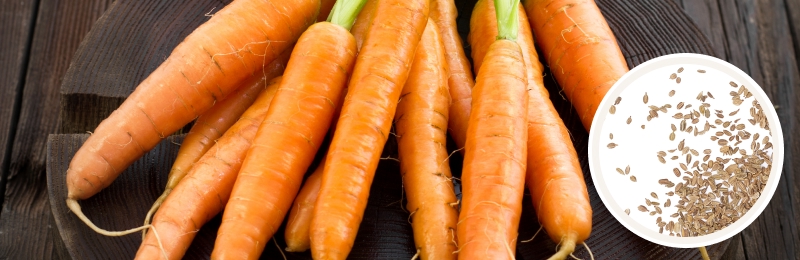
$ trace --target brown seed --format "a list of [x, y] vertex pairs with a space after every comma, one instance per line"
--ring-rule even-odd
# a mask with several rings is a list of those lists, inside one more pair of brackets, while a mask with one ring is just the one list
[[625, 211], [624, 212], [628, 215], [630, 215], [630, 209], [625, 209]]
[[671, 80], [677, 78], [677, 74], [676, 73], [672, 73], [670, 76], [670, 78]]
[[635, 176], [630, 176], [630, 180], [633, 182], [636, 182], [637, 180]]
[[610, 143], [606, 146], [610, 149], [612, 149], [618, 146], [618, 145], [614, 143]]
[[664, 205], [664, 207], [668, 207], [672, 204], [671, 203], [670, 199], [667, 199]]
[[632, 119], [629, 115], [629, 117], [626, 122], [627, 124], [631, 124], [632, 120]]
[[673, 170], [673, 174], [674, 173], [676, 177], [680, 177], [680, 170], [678, 168], [674, 168]]
[[609, 133], [609, 138], [613, 140], [613, 133]]
[[665, 161], [664, 157], [659, 156], [658, 158], [661, 163], [664, 164], [666, 163], [666, 159]]
[[630, 166], [628, 165], [625, 170], [625, 174], [629, 174], [630, 172]]
[[684, 69], [685, 68], [681, 67], [676, 71], [679, 73], [681, 73]]
[[733, 87], [738, 87], [738, 84], [737, 84], [733, 81], [732, 80], [729, 84]]
[[681, 83], [681, 79], [682, 78], [678, 77], [674, 80], [676, 80], [676, 83], [679, 83], [677, 84]]
[[645, 129], [645, 125], [641, 125], [641, 129]]
[[644, 212], [648, 212], [648, 210], [645, 206], [641, 205], [640, 204], [637, 208], [639, 211]]
[[671, 132], [669, 136], [669, 140], [672, 141], [676, 140], [675, 139], [675, 132]]
[[714, 97], [711, 93], [712, 92], [707, 92], [707, 96], [711, 98], [715, 98]]
[[674, 160], [676, 160], [680, 157], [676, 156], [673, 156], [669, 159]]
[[615, 101], [614, 105], [618, 105], [621, 101], [622, 98], [621, 97], [617, 97]]
[[[646, 92], [645, 93], [643, 97], [643, 100], [644, 104], [647, 104], [649, 100], [649, 98]], [[652, 109], [652, 106], [651, 107]]]
[[733, 116], [737, 114], [738, 113], [740, 109], [738, 109], [734, 111], [730, 113], [729, 112], [729, 116]]
[[612, 105], [609, 110], [610, 115], [611, 114], [615, 114], [616, 110], [616, 107], [613, 105]]
[[616, 168], [616, 171], [619, 173], [623, 175], [625, 175], [624, 171], [620, 168]]
[[704, 70], [698, 69], [697, 72], [700, 73], [706, 73], [706, 71]]
[[651, 198], [652, 196], [654, 199], [658, 199], [658, 197], [656, 193], [655, 192], [651, 192], [650, 196], [651, 194]]
[[669, 93], [669, 95], [670, 97], [674, 96], [675, 92], [675, 90], [671, 90]]

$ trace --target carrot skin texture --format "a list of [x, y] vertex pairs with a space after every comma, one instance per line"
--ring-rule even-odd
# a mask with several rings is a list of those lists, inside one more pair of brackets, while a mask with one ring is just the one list
[[218, 12], [204, 24], [199, 27], [174, 49], [170, 57], [142, 82], [121, 106], [102, 122], [75, 155], [67, 172], [68, 198], [74, 200], [87, 199], [109, 185], [127, 167], [166, 136], [176, 131], [211, 107], [217, 99], [222, 99], [232, 92], [240, 82], [250, 75], [261, 73], [259, 69], [271, 62], [293, 43], [314, 20], [319, 8], [319, 0], [278, 1], [272, 0], [242, 0], [235, 1]]
[[[555, 243], [559, 243], [568, 238], [572, 239], [576, 243], [581, 243], [590, 235], [592, 223], [592, 211], [585, 182], [576, 151], [571, 140], [570, 134], [550, 100], [543, 82], [543, 67], [539, 61], [524, 9], [519, 8], [519, 35], [517, 42], [521, 49], [525, 63], [528, 81], [528, 128], [526, 184], [530, 191], [539, 221]], [[492, 0], [480, 0], [472, 12], [480, 19], [472, 21], [471, 31], [482, 36], [469, 39], [474, 53], [485, 53], [484, 48], [488, 48], [487, 42], [480, 39], [494, 39], [496, 35], [496, 22]]]
[[364, 41], [367, 33], [374, 17], [375, 12], [377, 4], [380, 0], [367, 0], [361, 11], [358, 15], [353, 26], [350, 30], [356, 40], [358, 50], [361, 50]]
[[311, 219], [314, 207], [319, 193], [325, 161], [323, 160], [315, 170], [306, 180], [296, 198], [289, 214], [284, 236], [287, 246], [285, 250], [289, 252], [302, 252], [310, 249], [310, 238], [309, 234]]
[[299, 39], [290, 60], [270, 110], [267, 114], [245, 159], [232, 191], [231, 198], [226, 206], [211, 259], [258, 259], [268, 241], [278, 229], [298, 192], [304, 174], [311, 163], [328, 130], [336, 106], [335, 102], [340, 99], [349, 74], [352, 69], [357, 51], [354, 37], [343, 27], [327, 22], [322, 22], [311, 26]]
[[[168, 196], [155, 216], [152, 224], [161, 239], [169, 259], [179, 259], [183, 257], [200, 227], [220, 212], [229, 198], [235, 180], [241, 166], [242, 160], [256, 135], [256, 131], [266, 115], [281, 80], [279, 77], [272, 80], [267, 88], [259, 95], [254, 103], [241, 117], [191, 169], [183, 180], [174, 189]], [[162, 259], [163, 255], [154, 234], [151, 230], [146, 236], [137, 253], [136, 259]]]
[[223, 100], [218, 102], [199, 117], [184, 139], [169, 175], [167, 183], [167, 189], [173, 189], [191, 168], [214, 144], [240, 117], [255, 101], [261, 91], [265, 89], [269, 81], [282, 74], [288, 61], [291, 51], [285, 51], [282, 55], [267, 66], [263, 74], [257, 74], [244, 81], [238, 89]]
[[624, 74], [629, 70], [627, 64], [614, 36], [602, 14], [593, 0], [580, 1], [572, 0], [523, 0], [523, 4], [528, 14], [529, 22], [537, 42], [553, 74], [566, 96], [574, 106], [585, 128], [589, 131], [592, 121], [600, 102], [613, 84]]
[[336, 1], [337, 0], [320, 0], [321, 4], [320, 5], [319, 13], [317, 17], [317, 22], [322, 22], [326, 21]]
[[478, 75], [473, 93], [472, 111], [468, 128], [464, 165], [462, 173], [462, 202], [457, 231], [459, 251], [459, 259], [513, 259], [514, 255], [523, 196], [526, 165], [527, 119], [527, 102], [525, 68], [520, 48], [515, 42], [507, 40], [497, 40], [490, 46]]
[[456, 198], [449, 166], [447, 162], [448, 154], [446, 147], [447, 137], [448, 108], [450, 104], [450, 96], [448, 88], [448, 71], [444, 47], [435, 23], [430, 19], [416, 51], [407, 82], [403, 88], [395, 117], [400, 165], [404, 186], [408, 200], [406, 207], [411, 213], [411, 219], [416, 247], [419, 251], [419, 259], [456, 259], [455, 229], [458, 216]]
[[319, 196], [312, 219], [311, 238], [312, 257], [316, 259], [345, 259], [352, 248], [359, 225], [362, 219], [370, 188], [381, 153], [389, 134], [401, 88], [405, 84], [414, 53], [426, 24], [429, 10], [428, 0], [381, 0], [376, 7], [373, 23], [380, 26], [371, 26], [356, 62], [340, 117], [332, 141], [328, 155]]
[[431, 10], [430, 15], [431, 19], [435, 21], [439, 30], [445, 49], [446, 61], [449, 68], [449, 73], [448, 82], [451, 99], [448, 127], [449, 132], [457, 147], [461, 148], [465, 146], [467, 126], [471, 107], [472, 97], [471, 93], [475, 83], [469, 61], [467, 58], [462, 45], [462, 40], [457, 30], [456, 19], [458, 15], [454, 0], [431, 0]]

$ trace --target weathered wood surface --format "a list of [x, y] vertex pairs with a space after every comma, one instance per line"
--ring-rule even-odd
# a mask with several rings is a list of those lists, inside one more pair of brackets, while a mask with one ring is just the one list
[[[58, 131], [59, 117], [59, 87], [76, 49], [94, 22], [105, 10], [111, 0], [64, 1], [42, 0], [38, 1], [3, 1], [0, 5], [4, 19], [9, 19], [8, 14], [24, 27], [13, 29], [14, 24], [3, 24], [1, 30], [26, 30], [24, 25], [32, 22], [36, 29], [30, 30], [30, 36], [12, 34], [9, 39], [5, 33], [0, 34], [0, 41], [12, 40], [17, 37], [31, 37], [25, 48], [14, 48], [23, 52], [21, 57], [26, 59], [15, 66], [10, 64], [2, 69], [15, 68], [23, 71], [11, 77], [25, 76], [14, 80], [23, 87], [9, 93], [16, 86], [2, 86], [4, 92], [11, 96], [19, 95], [17, 101], [0, 103], [3, 107], [15, 105], [15, 115], [10, 118], [19, 120], [7, 126], [0, 126], [5, 131], [13, 131], [9, 147], [3, 150], [8, 160], [3, 169], [4, 199], [0, 216], [0, 259], [61, 259], [67, 257], [63, 242], [56, 236], [58, 232], [54, 223], [47, 194], [45, 163], [47, 135]], [[5, 10], [8, 6], [33, 7], [35, 21], [22, 9]], [[6, 122], [9, 118], [3, 115], [1, 121]], [[0, 82], [7, 82], [4, 74]], [[0, 98], [5, 100], [5, 93]]]
[[[5, 176], [9, 169], [10, 153], [11, 142], [13, 141], [19, 114], [19, 106], [21, 102], [21, 95], [29, 54], [31, 37], [33, 33], [34, 23], [38, 1], [1, 0], [0, 5], [0, 51], [0, 105], [0, 142], [0, 178], [0, 194], [3, 194], [5, 187]], [[4, 200], [0, 198], [0, 206]]]
[[[51, 0], [0, 1], [0, 103], [0, 192], [8, 186], [0, 219], [0, 232], [0, 259], [58, 258], [64, 256], [58, 232], [51, 221], [42, 221], [43, 216], [50, 218], [49, 209], [40, 202], [46, 199], [42, 171], [43, 141], [47, 133], [80, 133], [91, 130], [129, 94], [133, 87], [156, 67], [177, 43], [195, 27], [207, 19], [204, 15], [230, 1], [197, 0], [193, 1], [120, 1], [130, 10], [148, 10], [103, 17], [103, 23], [137, 24], [133, 27], [108, 27], [99, 35], [91, 34], [83, 44], [105, 41], [106, 45], [93, 45], [75, 55], [76, 64], [89, 64], [95, 67], [73, 67], [83, 74], [67, 73], [62, 91], [60, 127], [46, 122], [59, 121], [59, 112], [52, 112], [52, 91], [63, 76], [64, 55], [71, 56], [80, 40], [110, 0], [79, 1], [72, 6]], [[786, 159], [780, 187], [769, 207], [753, 225], [731, 240], [709, 248], [712, 258], [731, 259], [800, 259], [799, 232], [795, 219], [800, 219], [800, 182], [795, 171], [798, 160], [793, 158], [798, 151], [797, 131], [799, 91], [797, 66], [800, 29], [800, 0], [703, 0], [641, 1], [597, 0], [617, 36], [630, 65], [639, 64], [650, 57], [675, 52], [693, 52], [713, 54], [736, 65], [754, 77], [777, 106], [787, 144]], [[673, 251], [657, 248], [644, 248], [633, 243], [617, 247], [616, 251], [598, 250], [614, 243], [614, 237], [599, 235], [603, 228], [618, 233], [624, 229], [614, 221], [598, 221], [597, 216], [604, 208], [594, 192], [595, 230], [589, 244], [598, 258], [624, 259], [637, 258], [698, 258], [695, 250]], [[554, 101], [573, 131], [577, 147], [586, 151], [585, 133], [574, 119], [570, 119], [569, 104], [559, 98], [552, 82], [548, 84]], [[542, 236], [530, 243], [518, 245], [518, 256], [523, 259], [540, 259], [556, 245]], [[398, 242], [398, 251], [383, 251], [384, 256], [406, 257], [409, 237], [391, 235], [388, 240]], [[458, 1], [460, 30], [465, 34], [473, 1]], [[520, 237], [531, 236], [538, 226], [532, 221], [523, 223]], [[681, 8], [694, 21], [705, 38], [695, 36], [698, 32], [676, 8]], [[213, 240], [194, 241], [197, 248], [209, 248]], [[367, 212], [372, 216], [387, 216], [390, 211], [383, 209]], [[278, 256], [274, 246], [268, 246], [265, 255]], [[372, 190], [397, 189], [394, 193], [399, 198], [398, 187], [390, 185]], [[365, 239], [360, 233], [358, 243], [380, 243]], [[526, 201], [525, 220], [533, 216]], [[152, 184], [146, 188], [163, 189], [163, 184]], [[710, 42], [710, 50], [702, 43], [692, 44], [688, 42]], [[578, 249], [577, 256], [586, 257], [585, 251]], [[383, 170], [395, 168], [390, 162]], [[401, 217], [406, 213], [395, 207]], [[2, 182], [12, 175], [7, 185]], [[289, 255], [295, 259], [305, 255]]]
[[764, 90], [777, 109], [783, 132], [785, 144], [785, 160], [779, 186], [768, 206], [755, 222], [733, 239], [732, 246], [728, 252], [729, 259], [800, 259], [800, 226], [797, 221], [800, 217], [800, 158], [800, 131], [798, 124], [800, 112], [800, 72], [798, 68], [798, 52], [800, 45], [800, 1], [792, 0], [764, 0], [760, 1], [730, 0], [683, 0], [677, 1], [711, 39], [712, 45], [719, 58], [727, 60], [749, 74]]

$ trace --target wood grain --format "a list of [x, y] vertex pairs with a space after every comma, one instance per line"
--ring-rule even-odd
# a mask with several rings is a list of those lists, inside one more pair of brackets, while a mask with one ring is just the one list
[[[27, 66], [31, 38], [33, 31], [38, 1], [0, 0], [0, 49], [0, 105], [0, 142], [0, 194], [4, 194], [6, 177], [8, 172], [11, 150], [11, 146], [14, 136], [19, 113], [19, 106], [21, 102], [21, 93], [24, 82], [24, 77]], [[0, 206], [3, 202], [3, 198], [0, 198]]]
[[64, 246], [59, 238], [51, 235], [56, 233], [47, 195], [45, 164], [45, 149], [47, 134], [56, 132], [58, 128], [59, 98], [59, 87], [74, 52], [93, 23], [104, 11], [111, 0], [94, 0], [71, 3], [51, 0], [42, 0], [38, 5], [35, 27], [31, 42], [27, 66], [21, 68], [26, 70], [19, 111], [19, 121], [13, 131], [16, 131], [10, 152], [10, 158], [4, 195], [3, 209], [0, 215], [0, 259], [59, 259], [64, 257]]
[[[119, 106], [141, 81], [161, 64], [171, 52], [187, 35], [230, 1], [213, 0], [175, 1], [151, 0], [143, 1], [121, 0], [115, 3], [106, 14], [97, 21], [97, 25], [86, 38], [83, 45], [77, 50], [73, 63], [66, 75], [61, 90], [62, 95], [61, 108], [62, 123], [60, 129], [60, 133], [84, 133], [95, 129], [98, 124]], [[86, 107], [92, 107], [92, 113], [86, 113]]]
[[800, 2], [796, 1], [766, 0], [762, 1], [734, 1], [712, 0], [694, 1], [682, 0], [684, 10], [699, 24], [706, 26], [705, 32], [712, 32], [715, 48], [720, 57], [732, 63], [750, 75], [764, 90], [777, 109], [783, 132], [785, 145], [785, 160], [779, 186], [769, 205], [757, 220], [735, 238], [726, 255], [732, 258], [751, 259], [800, 259], [800, 227], [796, 221], [800, 215], [800, 185], [797, 173], [800, 162], [795, 158], [800, 154], [800, 140], [798, 140], [798, 119], [800, 96], [800, 78], [798, 74], [798, 22], [800, 22]]

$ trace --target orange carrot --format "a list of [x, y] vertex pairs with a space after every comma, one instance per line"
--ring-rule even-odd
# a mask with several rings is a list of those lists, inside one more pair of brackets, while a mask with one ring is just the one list
[[525, 0], [523, 3], [530, 19], [530, 25], [546, 60], [553, 74], [567, 97], [572, 103], [581, 119], [584, 126], [588, 131], [599, 104], [611, 86], [624, 74], [629, 70], [613, 34], [600, 11], [593, 0], [580, 1], [572, 0]]
[[450, 101], [448, 86], [448, 70], [443, 43], [434, 22], [430, 19], [416, 51], [407, 82], [403, 88], [395, 117], [400, 165], [404, 186], [408, 200], [406, 207], [411, 213], [411, 217], [415, 243], [420, 259], [456, 259], [455, 231], [458, 214], [456, 207], [458, 203], [456, 198], [449, 166], [447, 162], [448, 154], [446, 147], [448, 118]]
[[451, 99], [448, 127], [449, 132], [458, 148], [462, 148], [465, 144], [467, 127], [471, 106], [472, 98], [471, 94], [474, 84], [473, 75], [468, 61], [463, 50], [462, 41], [458, 33], [456, 23], [457, 11], [455, 5], [454, 0], [431, 0], [431, 11], [430, 16], [436, 23], [444, 45], [446, 58], [449, 69], [449, 73], [448, 82]]
[[323, 160], [312, 174], [307, 178], [300, 191], [295, 199], [294, 204], [289, 214], [284, 236], [287, 244], [286, 251], [291, 252], [301, 252], [310, 249], [310, 239], [309, 232], [312, 214], [318, 195], [322, 177], [325, 161]]
[[377, 4], [379, 0], [367, 0], [363, 8], [359, 13], [351, 30], [351, 32], [356, 40], [358, 50], [361, 50], [367, 32], [372, 23], [374, 16]]
[[291, 53], [286, 50], [283, 54], [266, 67], [263, 74], [257, 74], [249, 78], [234, 92], [230, 96], [219, 102], [200, 116], [184, 139], [169, 175], [165, 190], [152, 206], [145, 219], [144, 225], [149, 224], [153, 213], [158, 209], [163, 201], [182, 179], [191, 168], [215, 143], [240, 117], [253, 103], [261, 91], [265, 89], [267, 82], [273, 78], [282, 74]]
[[317, 22], [319, 22], [326, 21], [336, 1], [337, 0], [321, 0], [319, 14], [317, 17]]
[[[252, 146], [244, 161], [225, 211], [212, 254], [212, 259], [257, 259], [262, 252], [266, 243], [278, 229], [298, 192], [303, 176], [324, 138], [338, 101], [354, 63], [357, 50], [355, 40], [346, 28], [353, 23], [336, 23], [322, 22], [311, 26], [300, 38], [293, 52], [274, 102], [259, 130]], [[334, 5], [333, 17], [337, 17], [337, 7]]]
[[[74, 156], [66, 173], [68, 195], [67, 206], [78, 215], [82, 215], [78, 201], [90, 197], [109, 185], [126, 168], [165, 137], [179, 129], [211, 107], [217, 99], [225, 99], [247, 76], [262, 73], [262, 69], [292, 44], [315, 19], [319, 8], [319, 0], [278, 1], [272, 0], [237, 0], [228, 5], [199, 27], [174, 49], [170, 57], [143, 81], [121, 106], [99, 125]], [[110, 235], [120, 235], [125, 233], [109, 233], [90, 225], [96, 231]], [[82, 217], [85, 223], [90, 224], [87, 218]]]
[[[519, 9], [519, 36], [516, 41], [520, 45], [525, 63], [528, 81], [528, 148], [526, 182], [529, 187], [538, 218], [542, 226], [560, 247], [560, 252], [554, 257], [562, 259], [572, 253], [576, 243], [581, 243], [589, 236], [591, 229], [592, 211], [578, 158], [567, 129], [550, 100], [548, 92], [544, 86], [542, 77], [543, 69], [534, 46], [525, 11]], [[478, 18], [471, 22], [471, 32], [483, 37], [470, 37], [470, 43], [474, 53], [485, 53], [489, 45], [486, 40], [496, 37], [496, 25], [492, 0], [478, 2], [473, 12], [473, 18]], [[480, 58], [475, 57], [476, 64], [480, 64]]]
[[[241, 166], [242, 160], [254, 139], [259, 126], [265, 117], [281, 81], [281, 76], [270, 81], [269, 85], [257, 98], [253, 105], [248, 108], [241, 117], [189, 171], [184, 180], [178, 183], [173, 192], [168, 195], [161, 208], [156, 214], [152, 225], [158, 234], [162, 242], [164, 252], [168, 259], [178, 259], [182, 258], [200, 227], [220, 212], [229, 198], [235, 180]], [[137, 253], [136, 259], [156, 259], [163, 255], [154, 232], [148, 232]]]
[[352, 248], [359, 225], [362, 219], [370, 188], [380, 156], [388, 136], [401, 90], [407, 78], [414, 53], [427, 21], [429, 0], [380, 0], [377, 4], [372, 23], [380, 26], [370, 26], [356, 63], [347, 94], [327, 158], [318, 200], [313, 213], [311, 232], [311, 244], [312, 256], [316, 259], [345, 259]]
[[514, 259], [518, 227], [521, 211], [526, 166], [527, 118], [527, 108], [528, 96], [526, 92], [527, 79], [525, 73], [524, 61], [519, 45], [515, 42], [517, 35], [517, 1], [496, 1], [498, 35], [497, 40], [490, 45], [481, 65], [473, 92], [473, 102], [468, 129], [462, 181], [462, 203], [457, 232], [460, 259]]

